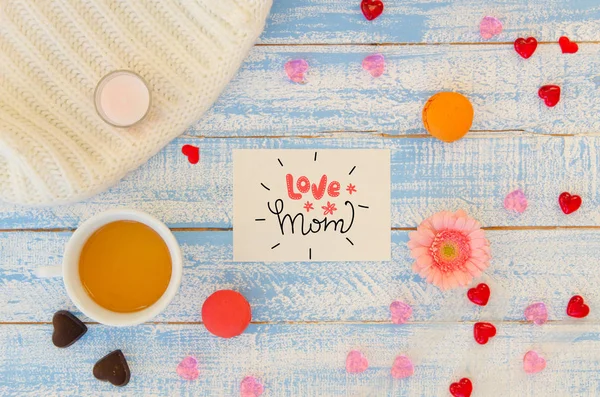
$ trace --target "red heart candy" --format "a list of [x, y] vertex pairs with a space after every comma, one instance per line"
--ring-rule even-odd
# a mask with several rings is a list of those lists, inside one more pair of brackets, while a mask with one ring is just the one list
[[555, 85], [544, 85], [539, 89], [538, 94], [541, 99], [543, 99], [545, 104], [549, 107], [553, 107], [559, 102], [561, 90], [559, 86]]
[[490, 323], [484, 322], [477, 322], [474, 326], [474, 337], [477, 343], [482, 344], [486, 344], [490, 339], [496, 335], [496, 329], [494, 325]]
[[182, 152], [186, 157], [187, 155], [188, 161], [192, 164], [196, 164], [199, 162], [200, 156], [199, 148], [195, 146], [187, 144], [182, 147]]
[[367, 20], [373, 20], [382, 14], [384, 7], [383, 3], [379, 0], [362, 0], [361, 5], [361, 9], [364, 15]]
[[468, 299], [476, 305], [483, 306], [487, 305], [490, 295], [490, 290], [487, 284], [481, 283], [475, 287], [468, 290], [467, 295]]
[[589, 306], [584, 303], [584, 298], [578, 295], [574, 295], [570, 300], [567, 306], [567, 314], [571, 317], [579, 318], [583, 318], [588, 315], [590, 310]]
[[562, 210], [565, 214], [569, 214], [574, 212], [578, 210], [582, 204], [582, 200], [580, 196], [576, 195], [572, 195], [567, 192], [564, 192], [559, 195], [559, 204]]
[[525, 59], [527, 59], [532, 56], [536, 49], [538, 44], [537, 39], [530, 37], [526, 39], [522, 38], [515, 39], [514, 46], [515, 50], [519, 55]]
[[463, 378], [458, 382], [452, 383], [449, 388], [450, 393], [455, 397], [470, 397], [472, 392], [473, 388], [472, 382], [467, 378]]
[[565, 36], [563, 36], [559, 38], [559, 44], [561, 48], [562, 53], [576, 53], [578, 50], [578, 44], [574, 42], [571, 42], [569, 38]]

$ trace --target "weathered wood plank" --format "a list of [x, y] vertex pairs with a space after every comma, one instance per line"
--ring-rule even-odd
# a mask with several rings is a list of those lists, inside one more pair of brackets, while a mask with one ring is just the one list
[[445, 1], [428, 1], [418, 0], [396, 1], [392, 0], [384, 1], [385, 10], [382, 16], [373, 21], [366, 21], [360, 10], [360, 0], [313, 0], [300, 2], [293, 0], [278, 0], [274, 2], [265, 32], [260, 39], [261, 43], [275, 44], [328, 43], [370, 43], [393, 42], [421, 43], [442, 42], [478, 42], [482, 40], [479, 34], [479, 24], [484, 15], [491, 15], [503, 20], [504, 32], [491, 41], [511, 41], [520, 36], [533, 35], [542, 40], [555, 41], [563, 34], [578, 40], [600, 40], [600, 7], [595, 0], [529, 0], [525, 1], [497, 0], [488, 3], [475, 0]]
[[[425, 218], [440, 210], [465, 209], [486, 226], [513, 226], [600, 225], [600, 192], [599, 187], [600, 137], [499, 136], [464, 140], [449, 145], [429, 138], [405, 138], [401, 139], [358, 137], [352, 140], [343, 138], [325, 139], [197, 139], [183, 138], [176, 140], [142, 167], [126, 178], [114, 188], [87, 201], [67, 206], [39, 209], [0, 204], [0, 229], [75, 227], [83, 220], [98, 212], [114, 207], [132, 207], [147, 211], [175, 227], [232, 227], [232, 150], [238, 148], [386, 148], [392, 149], [392, 227], [414, 227]], [[530, 206], [522, 215], [511, 214], [502, 207], [506, 193], [521, 187], [529, 198]], [[583, 207], [577, 212], [566, 217], [558, 208], [557, 197], [564, 190], [583, 196]], [[193, 167], [181, 153], [181, 146], [188, 143], [201, 146], [201, 162]]]
[[[581, 44], [578, 54], [562, 54], [558, 44], [540, 45], [531, 59], [525, 60], [517, 55], [511, 43], [483, 46], [469, 45], [447, 46], [348, 46], [256, 47], [215, 105], [201, 120], [189, 129], [188, 134], [207, 136], [318, 135], [323, 131], [374, 131], [396, 134], [425, 133], [421, 119], [421, 110], [427, 99], [436, 92], [450, 90], [462, 92], [470, 98], [476, 111], [472, 130], [524, 130], [542, 133], [562, 134], [600, 132], [600, 103], [599, 98], [600, 78], [594, 71], [600, 70], [600, 44]], [[294, 58], [305, 58], [310, 65], [305, 85], [289, 82], [284, 70], [284, 63]], [[385, 54], [387, 71], [376, 79], [360, 67], [363, 57], [376, 52]], [[547, 108], [537, 96], [539, 87], [546, 84], [559, 84], [563, 89], [561, 102], [554, 108]]]
[[[24, 396], [109, 395], [190, 395], [239, 396], [239, 383], [247, 375], [259, 376], [265, 387], [264, 396], [447, 396], [449, 384], [464, 376], [470, 377], [474, 385], [474, 396], [592, 396], [600, 394], [600, 335], [597, 324], [553, 324], [538, 328], [523, 324], [498, 324], [498, 335], [485, 346], [476, 345], [472, 336], [472, 324], [448, 324], [433, 323], [404, 326], [384, 325], [251, 325], [243, 336], [228, 340], [212, 337], [200, 325], [148, 325], [126, 328], [110, 328], [93, 325], [82, 339], [67, 349], [57, 349], [51, 343], [51, 325], [26, 326], [0, 325], [0, 394]], [[123, 350], [132, 371], [130, 384], [121, 389], [95, 380], [92, 375], [93, 362], [117, 347]], [[178, 361], [192, 353], [200, 360], [200, 378], [192, 382], [179, 379], [175, 371]], [[394, 380], [389, 373], [395, 357], [401, 353], [412, 357], [416, 373], [410, 379]], [[544, 372], [534, 375], [525, 375], [522, 366], [523, 354], [533, 348], [545, 356], [548, 364]], [[370, 368], [362, 374], [347, 374], [344, 367], [346, 355], [351, 349], [360, 349], [369, 360]]]
[[[436, 321], [444, 322], [473, 321], [482, 318], [493, 320], [522, 321], [525, 306], [540, 300], [548, 305], [551, 320], [566, 320], [565, 307], [572, 294], [582, 294], [593, 309], [588, 319], [596, 321], [600, 316], [600, 292], [597, 287], [600, 282], [600, 274], [597, 270], [597, 254], [600, 250], [600, 229], [588, 230], [553, 230], [493, 231], [487, 232], [492, 245], [493, 258], [491, 266], [482, 279], [491, 286], [492, 298], [487, 307], [479, 308], [467, 301], [464, 290], [443, 292], [427, 284], [411, 270], [412, 261], [407, 248], [408, 231], [392, 232], [392, 262], [344, 262], [238, 263], [232, 261], [232, 232], [176, 232], [183, 250], [185, 263], [183, 282], [179, 294], [164, 313], [155, 319], [159, 322], [201, 322], [200, 309], [206, 297], [217, 289], [232, 288], [243, 293], [252, 305], [254, 322], [314, 321], [389, 322], [389, 304], [398, 298], [413, 305], [415, 322]], [[70, 233], [1, 233], [0, 238], [0, 322], [49, 322], [56, 311], [62, 308], [78, 312], [66, 295], [61, 279], [37, 279], [33, 273], [37, 267], [60, 263], [63, 247]]]

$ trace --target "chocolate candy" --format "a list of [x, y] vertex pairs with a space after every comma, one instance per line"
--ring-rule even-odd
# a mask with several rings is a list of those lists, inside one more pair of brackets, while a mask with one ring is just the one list
[[94, 377], [102, 381], [107, 381], [116, 386], [121, 387], [127, 385], [130, 379], [130, 370], [123, 354], [120, 350], [115, 350], [102, 358], [94, 365], [93, 372]]
[[52, 337], [52, 341], [54, 345], [60, 348], [65, 348], [70, 346], [82, 337], [87, 331], [87, 326], [83, 323], [71, 313], [64, 310], [62, 310], [55, 313], [52, 320], [54, 330]]

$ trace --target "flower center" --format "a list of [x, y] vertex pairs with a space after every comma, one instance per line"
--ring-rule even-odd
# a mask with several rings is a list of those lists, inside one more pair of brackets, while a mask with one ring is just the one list
[[461, 232], [452, 230], [445, 230], [437, 233], [430, 248], [434, 262], [434, 266], [444, 272], [452, 272], [456, 270], [465, 270], [465, 264], [471, 255], [471, 249], [469, 239], [466, 235]]

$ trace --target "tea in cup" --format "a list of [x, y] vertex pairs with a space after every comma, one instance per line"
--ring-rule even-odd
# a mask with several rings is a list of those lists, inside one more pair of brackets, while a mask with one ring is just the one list
[[[84, 222], [74, 233], [66, 246], [62, 269], [63, 278], [68, 295], [79, 309], [90, 318], [104, 324], [119, 326], [139, 324], [152, 318], [165, 309], [175, 295], [180, 285], [182, 272], [182, 255], [177, 241], [166, 225], [150, 215], [134, 210], [111, 210], [95, 216]], [[38, 273], [43, 276], [57, 273], [55, 269], [42, 268]]]

